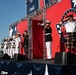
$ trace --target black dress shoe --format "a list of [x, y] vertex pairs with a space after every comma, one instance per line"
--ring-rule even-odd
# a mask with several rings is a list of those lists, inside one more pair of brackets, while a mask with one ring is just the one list
[[46, 58], [46, 60], [52, 60], [52, 58], [50, 59]]

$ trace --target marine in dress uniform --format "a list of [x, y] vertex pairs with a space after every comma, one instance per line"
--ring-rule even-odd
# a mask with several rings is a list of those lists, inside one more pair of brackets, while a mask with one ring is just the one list
[[43, 29], [44, 27], [44, 31], [45, 41], [46, 49], [46, 59], [52, 59], [52, 37], [51, 32], [52, 34], [52, 28], [50, 26], [51, 22], [47, 20], [44, 24], [42, 22], [42, 25], [44, 25]]
[[29, 39], [28, 35], [28, 31], [25, 30], [23, 35], [24, 41], [23, 43], [24, 47], [25, 55], [27, 59], [28, 57], [28, 37]]

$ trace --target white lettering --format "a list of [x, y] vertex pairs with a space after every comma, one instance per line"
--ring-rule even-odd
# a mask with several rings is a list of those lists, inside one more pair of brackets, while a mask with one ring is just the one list
[[32, 75], [32, 71], [31, 69], [30, 74], [27, 75]]
[[49, 75], [48, 72], [48, 67], [46, 63], [45, 74], [43, 75]]
[[29, 12], [34, 10], [35, 8], [34, 4], [29, 10]]
[[1, 71], [1, 74], [5, 75], [4, 74], [8, 75], [8, 72], [4, 71]]

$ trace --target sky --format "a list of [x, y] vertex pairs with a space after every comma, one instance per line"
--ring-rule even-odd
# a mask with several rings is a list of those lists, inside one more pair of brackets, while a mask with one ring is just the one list
[[9, 33], [9, 26], [22, 18], [26, 16], [26, 10], [25, 12], [26, 8], [25, 1], [27, 0], [0, 0], [0, 44], [2, 41], [2, 39], [8, 37]]

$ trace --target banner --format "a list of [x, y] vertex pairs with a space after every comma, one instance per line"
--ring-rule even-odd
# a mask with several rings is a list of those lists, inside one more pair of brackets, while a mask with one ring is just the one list
[[39, 8], [39, 0], [27, 0], [27, 8], [26, 12], [27, 10], [27, 15], [35, 11]]
[[44, 75], [45, 71], [45, 64], [43, 64], [39, 63], [41, 64], [37, 63], [35, 64], [33, 64], [32, 69], [32, 75]]
[[52, 0], [45, 0], [45, 5], [49, 3], [51, 3]]
[[11, 61], [13, 62], [9, 61], [3, 61], [1, 62], [0, 63], [0, 75], [29, 75], [30, 71], [31, 71], [32, 65], [31, 63], [29, 64], [30, 63], [20, 62]]
[[26, 62], [27, 61], [23, 62], [9, 61], [1, 61], [0, 64], [0, 75], [76, 75], [76, 65], [71, 66], [73, 65], [71, 65], [67, 66], [69, 65], [64, 65], [52, 64], [48, 63], [50, 64], [46, 64], [42, 63], [43, 64], [40, 63]]
[[76, 9], [76, 0], [72, 0], [71, 2], [72, 8]]

